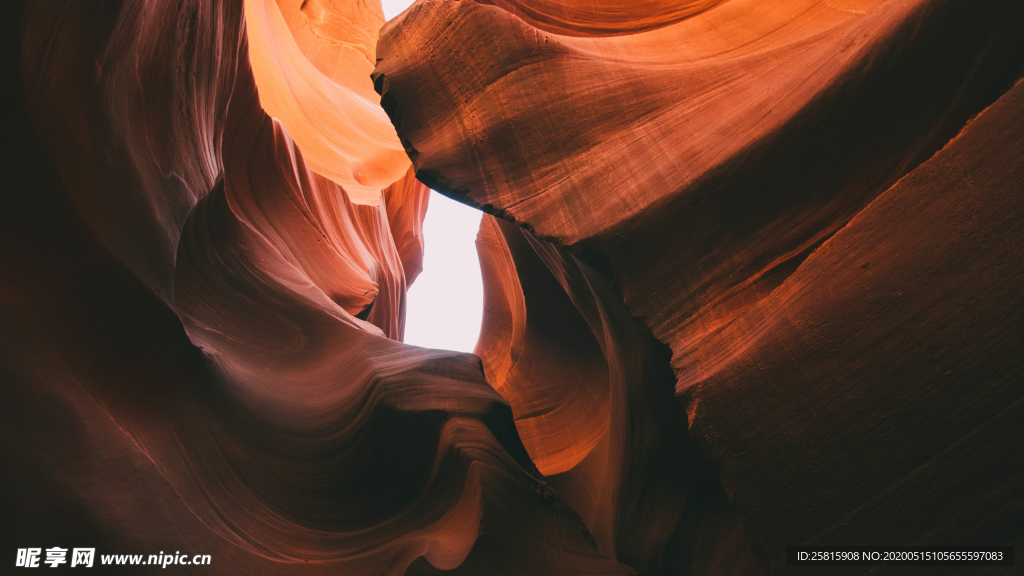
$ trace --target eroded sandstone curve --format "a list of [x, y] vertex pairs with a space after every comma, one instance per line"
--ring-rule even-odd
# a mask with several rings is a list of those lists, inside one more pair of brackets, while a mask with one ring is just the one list
[[[872, 519], [885, 524], [889, 541], [904, 544], [961, 540], [1020, 542], [995, 502], [1014, 502], [1021, 469], [1003, 465], [1005, 455], [1019, 450], [1020, 434], [991, 439], [1013, 419], [1005, 407], [1019, 405], [1019, 351], [1020, 295], [1014, 288], [1020, 263], [1018, 214], [1019, 79], [1024, 71], [1024, 5], [1010, 1], [817, 1], [763, 2], [732, 0], [655, 29], [603, 35], [552, 29], [510, 5], [436, 0], [419, 3], [382, 31], [374, 83], [422, 182], [567, 248], [614, 284], [631, 313], [671, 350], [677, 395], [700, 453], [713, 464], [747, 528], [762, 566], [781, 572], [787, 546], [799, 543], [853, 544], [877, 539]], [[515, 320], [525, 301], [505, 286], [495, 321], [508, 326], [494, 341], [517, 352], [528, 347], [528, 324]], [[991, 487], [990, 501], [966, 487], [974, 483]], [[512, 361], [484, 357], [497, 371], [506, 372]], [[955, 462], [967, 450], [975, 456], [967, 470]], [[915, 502], [905, 516], [896, 494]], [[950, 498], [966, 504], [953, 512]]]
[[510, 403], [523, 444], [549, 483], [581, 516], [604, 553], [646, 574], [761, 574], [749, 549], [742, 525], [728, 506], [720, 484], [695, 450], [685, 429], [686, 416], [672, 399], [676, 380], [668, 366], [668, 352], [626, 311], [616, 290], [605, 277], [563, 250], [510, 223], [486, 215], [478, 240], [488, 306], [477, 348], [488, 380]]
[[[252, 35], [240, 0], [220, 3], [33, 4], [25, 14], [21, 57], [33, 127], [22, 126], [25, 141], [41, 140], [46, 150], [28, 158], [56, 168], [41, 196], [62, 219], [51, 224], [38, 212], [31, 224], [13, 229], [45, 246], [25, 257], [5, 242], [4, 262], [22, 271], [3, 288], [5, 334], [20, 334], [18, 353], [3, 355], [20, 403], [50, 398], [80, 415], [55, 429], [78, 426], [79, 434], [31, 437], [44, 454], [70, 440], [106, 452], [110, 467], [76, 457], [56, 466], [20, 456], [48, 478], [78, 478], [65, 488], [105, 538], [144, 550], [158, 550], [182, 541], [224, 560], [218, 572], [397, 574], [452, 570], [492, 574], [628, 574], [632, 570], [602, 554], [577, 514], [547, 487], [521, 444], [508, 405], [486, 382], [477, 357], [401, 344], [405, 290], [422, 261], [422, 222], [428, 190], [407, 176], [408, 160], [375, 189], [375, 202], [362, 202], [343, 185], [314, 169], [286, 120], [269, 115], [249, 57]], [[136, 531], [145, 509], [115, 499], [126, 493], [151, 495], [149, 504], [175, 520]], [[371, 151], [378, 141], [357, 131], [347, 135]], [[32, 289], [41, 277], [49, 289]]]
[[304, 1], [246, 0], [245, 19], [252, 72], [259, 87], [260, 104], [267, 113], [281, 121], [302, 149], [311, 169], [341, 185], [354, 202], [377, 206], [381, 189], [398, 180], [408, 168], [408, 161], [390, 123], [380, 109], [368, 76], [373, 67], [375, 35], [384, 21], [379, 3], [342, 0], [334, 2]]
[[[1022, 395], [1024, 239], [1024, 5], [1015, 0], [867, 0], [552, 2], [547, 0], [421, 1], [385, 27], [379, 4], [352, 0], [253, 0], [84, 2], [45, 0], [5, 4], [3, 204], [0, 216], [0, 422], [2, 539], [18, 547], [79, 544], [127, 554], [176, 549], [215, 557], [195, 574], [752, 574], [784, 572], [786, 546], [798, 544], [1021, 544], [1019, 505]], [[428, 186], [487, 211], [478, 240], [488, 305], [475, 355], [403, 345], [405, 292], [422, 267]]]

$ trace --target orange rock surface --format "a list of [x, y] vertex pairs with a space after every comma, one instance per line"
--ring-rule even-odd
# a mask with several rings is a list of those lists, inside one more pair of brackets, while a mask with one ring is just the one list
[[[1024, 447], [1022, 434], [996, 435], [1013, 427], [1007, 407], [1020, 403], [1021, 350], [1018, 275], [1024, 264], [1019, 246], [1021, 107], [1014, 84], [1024, 72], [1024, 8], [1017, 2], [723, 2], [683, 19], [653, 10], [658, 27], [638, 22], [636, 30], [568, 30], [580, 16], [571, 10], [542, 18], [506, 4], [423, 1], [383, 28], [374, 83], [422, 182], [567, 248], [617, 286], [629, 311], [671, 349], [677, 402], [700, 454], [711, 463], [744, 524], [761, 567], [781, 573], [788, 545], [879, 542], [898, 544], [1020, 541], [1001, 506], [1024, 476], [1020, 466], [1005, 466], [1004, 456]], [[542, 468], [572, 474], [596, 448], [602, 420], [592, 414], [605, 396], [588, 391], [602, 384], [579, 368], [548, 380], [520, 369], [522, 349], [534, 349], [533, 361], [547, 367], [570, 339], [542, 345], [515, 313], [493, 312], [488, 340], [511, 348], [506, 356], [480, 351], [487, 367], [516, 377], [504, 387], [528, 450]], [[512, 311], [523, 305], [506, 285], [496, 292]], [[616, 557], [638, 566], [619, 537]], [[971, 465], [956, 464], [968, 452]]]
[[376, 34], [383, 21], [382, 11], [377, 3], [346, 0], [245, 0], [245, 23], [252, 73], [259, 87], [260, 104], [266, 112], [280, 121], [299, 145], [310, 168], [342, 186], [353, 202], [377, 206], [381, 189], [399, 179], [410, 164], [389, 122], [381, 110], [368, 77], [373, 68]]
[[[4, 394], [20, 411], [4, 423], [4, 450], [21, 473], [5, 481], [21, 503], [9, 515], [21, 529], [11, 543], [43, 537], [35, 512], [66, 500], [76, 507], [53, 512], [67, 528], [107, 552], [179, 549], [214, 557], [213, 573], [399, 574], [458, 569], [468, 573], [629, 574], [631, 570], [600, 553], [577, 513], [552, 494], [521, 445], [508, 405], [486, 382], [475, 356], [401, 344], [406, 286], [422, 265], [422, 222], [428, 189], [408, 176], [408, 163], [376, 193], [377, 206], [358, 203], [348, 189], [308, 166], [306, 151], [292, 138], [288, 122], [269, 116], [250, 63], [242, 2], [198, 6], [172, 2], [104, 7], [68, 2], [57, 6], [29, 5], [24, 16], [24, 95], [12, 98], [19, 137], [31, 144], [19, 153], [19, 175], [9, 181], [36, 191], [17, 195], [4, 225], [3, 267], [18, 272], [3, 284]], [[374, 140], [334, 124], [371, 151]], [[39, 418], [32, 407], [47, 405], [60, 416]], [[98, 60], [101, 75], [58, 72], [94, 69]], [[84, 43], [88, 30], [106, 33]]]
[[[1021, 544], [1019, 513], [1024, 305], [1024, 5], [1015, 0], [714, 0], [684, 1], [422, 0], [386, 24], [379, 3], [350, 0], [234, 0], [95, 3], [43, 0], [5, 4], [3, 205], [0, 216], [0, 418], [2, 540], [13, 547], [96, 546], [98, 554], [209, 553], [212, 566], [174, 568], [195, 574], [751, 575], [786, 572], [786, 546], [803, 544]], [[406, 291], [423, 267], [423, 222], [430, 188], [487, 211], [477, 241], [485, 289], [484, 321], [475, 355], [403, 345]]]
[[674, 377], [667, 366], [667, 353], [622, 306], [619, 296], [607, 279], [581, 261], [513, 224], [488, 216], [482, 222], [478, 245], [485, 278], [486, 310], [483, 333], [477, 347], [488, 382], [510, 402], [524, 447], [550, 484], [581, 516], [602, 552], [646, 574], [697, 573], [754, 574], [761, 573], [744, 539], [743, 528], [728, 508], [720, 485], [697, 454], [685, 431], [685, 416], [673, 402]]

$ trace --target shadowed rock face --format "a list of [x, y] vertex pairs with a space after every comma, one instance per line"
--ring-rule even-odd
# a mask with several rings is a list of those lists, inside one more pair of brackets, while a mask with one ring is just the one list
[[[719, 1], [681, 2], [423, 1], [385, 26], [379, 4], [345, 0], [82, 2], [53, 0], [6, 5], [3, 209], [0, 215], [0, 432], [3, 539], [17, 547], [96, 546], [99, 554], [210, 553], [212, 566], [175, 568], [197, 574], [754, 574], [783, 572], [787, 544], [1021, 544], [1021, 398], [1024, 273], [1024, 7], [1018, 1]], [[402, 344], [406, 290], [421, 269], [428, 186], [486, 210], [478, 239], [487, 308], [475, 356]]]
[[744, 539], [742, 526], [727, 507], [724, 491], [697, 453], [685, 430], [686, 416], [672, 400], [674, 380], [666, 352], [626, 311], [612, 285], [593, 268], [515, 225], [487, 216], [483, 222], [477, 245], [486, 279], [487, 315], [477, 349], [488, 381], [510, 402], [524, 446], [552, 487], [580, 514], [602, 552], [647, 574], [711, 573], [722, 574], [760, 574]]
[[[626, 574], [632, 570], [601, 554], [578, 515], [547, 487], [521, 444], [507, 403], [485, 381], [478, 357], [402, 345], [405, 289], [422, 264], [421, 222], [429, 189], [406, 176], [378, 194], [377, 206], [355, 203], [338, 183], [312, 170], [284, 124], [263, 111], [250, 64], [242, 2], [91, 5], [69, 2], [27, 6], [22, 24], [20, 55], [25, 82], [12, 97], [18, 138], [27, 144], [13, 168], [12, 211], [5, 215], [3, 296], [5, 392], [15, 416], [4, 423], [4, 448], [19, 469], [45, 480], [33, 486], [20, 473], [6, 477], [17, 534], [4, 540], [28, 547], [45, 532], [32, 510], [56, 497], [69, 503], [57, 520], [87, 531], [102, 553], [153, 553], [166, 549], [212, 555], [215, 574], [291, 573], [402, 574], [419, 558], [418, 570], [459, 568], [472, 573]], [[36, 423], [31, 415], [52, 404], [69, 416]]]
[[[570, 34], [517, 12], [471, 2], [421, 2], [382, 30], [374, 82], [422, 181], [450, 195], [520, 224], [566, 247], [614, 281], [630, 311], [671, 348], [677, 401], [689, 416], [689, 433], [716, 471], [746, 526], [762, 566], [781, 571], [787, 544], [1021, 542], [1021, 533], [1001, 506], [1016, 508], [1022, 469], [1004, 458], [1021, 450], [1021, 433], [1011, 433], [1021, 390], [1020, 288], [1021, 102], [1014, 83], [1022, 73], [1024, 10], [1018, 2], [747, 2], [735, 0], [665, 26], [614, 35]], [[519, 426], [528, 450], [535, 454], [532, 417]]]

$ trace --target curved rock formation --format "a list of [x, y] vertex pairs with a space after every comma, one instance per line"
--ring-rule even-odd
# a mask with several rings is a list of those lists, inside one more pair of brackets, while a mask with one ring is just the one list
[[484, 0], [477, 3], [499, 7], [541, 30], [572, 36], [608, 36], [650, 30], [678, 22], [720, 4], [725, 0], [686, 0], [682, 1], [642, 0], [558, 1], [552, 0]]
[[430, 190], [416, 179], [411, 166], [404, 177], [387, 188], [383, 194], [392, 237], [402, 263], [407, 285], [411, 285], [422, 270], [424, 245], [423, 230], [423, 221], [428, 205]]
[[[197, 574], [754, 574], [782, 572], [786, 546], [800, 544], [1019, 544], [1020, 428], [1024, 238], [1024, 6], [1015, 0], [555, 1], [548, 0], [422, 1], [385, 26], [379, 4], [352, 0], [79, 1], [41, 0], [5, 4], [3, 206], [0, 212], [0, 491], [1, 539], [15, 547], [96, 546], [98, 554], [209, 553], [212, 566], [175, 568]], [[402, 344], [406, 289], [422, 268], [428, 185], [485, 211], [478, 240], [488, 306], [475, 356]]]
[[260, 103], [266, 112], [280, 121], [302, 148], [311, 169], [343, 186], [352, 200], [358, 203], [377, 205], [381, 189], [398, 180], [408, 167], [408, 161], [386, 117], [381, 111], [368, 76], [373, 67], [376, 34], [383, 21], [382, 11], [376, 3], [329, 0], [245, 0], [245, 22], [252, 73], [259, 87]]
[[[470, 574], [629, 574], [630, 569], [602, 556], [577, 515], [546, 487], [520, 442], [507, 404], [485, 381], [477, 357], [401, 344], [407, 269], [413, 276], [421, 264], [421, 223], [428, 189], [404, 176], [377, 196], [379, 207], [357, 204], [346, 189], [312, 169], [282, 122], [264, 112], [249, 58], [241, 2], [95, 6], [69, 2], [28, 6], [21, 49], [27, 99], [16, 94], [13, 102], [33, 123], [47, 151], [29, 150], [23, 171], [54, 169], [36, 212], [31, 194], [21, 201], [32, 221], [5, 239], [4, 262], [19, 274], [4, 282], [5, 370], [13, 375], [5, 390], [20, 406], [55, 402], [78, 415], [67, 422], [56, 421], [56, 435], [31, 436], [19, 460], [61, 488], [82, 510], [62, 520], [92, 527], [112, 554], [177, 548], [214, 556], [218, 572], [397, 574], [459, 569]], [[111, 466], [81, 456], [54, 463], [46, 456], [64, 450], [69, 427], [77, 444], [109, 454]], [[14, 490], [29, 502], [47, 501], [47, 492], [20, 485]], [[28, 256], [17, 252], [18, 238], [48, 239]], [[136, 531], [152, 507], [170, 519]], [[118, 501], [127, 494], [148, 498], [143, 506]], [[21, 124], [19, 138], [32, 143], [32, 129]], [[12, 514], [30, 526], [28, 506]]]
[[487, 379], [510, 403], [526, 450], [550, 483], [581, 516], [604, 553], [647, 574], [760, 574], [744, 538], [743, 529], [728, 508], [721, 487], [697, 454], [685, 431], [685, 416], [671, 399], [675, 380], [667, 364], [667, 354], [623, 307], [618, 294], [604, 277], [570, 255], [514, 225], [488, 216], [483, 220], [478, 244], [484, 272], [487, 308], [482, 335], [475, 352], [482, 358]]
[[[971, 118], [1008, 91], [1024, 70], [1024, 8], [1017, 2], [726, 2], [679, 21], [612, 33], [566, 32], [576, 16], [559, 14], [562, 28], [502, 3], [423, 1], [382, 30], [374, 82], [422, 182], [564, 245], [620, 287], [626, 305], [672, 352], [677, 394], [701, 453], [711, 460], [751, 534], [762, 565], [778, 568], [788, 545], [804, 543], [859, 544], [878, 541], [875, 522], [883, 522], [892, 543], [1012, 542], [1020, 537], [985, 498], [1010, 500], [1022, 470], [1004, 465], [1005, 455], [1020, 450], [1019, 433], [993, 444], [986, 434], [1008, 424], [1002, 408], [1018, 402], [1019, 342], [1019, 295], [1005, 282], [1021, 264], [1020, 231], [995, 214], [1016, 214], [1020, 186], [1015, 161], [1021, 134], [1011, 93], [948, 144]], [[986, 175], [978, 190], [1000, 207], [981, 217], [971, 196], [947, 199], [956, 182], [966, 185]], [[965, 263], [947, 255], [986, 254], [973, 269], [979, 280], [955, 292], [938, 278], [960, 275]], [[947, 211], [930, 227], [918, 214], [931, 194], [942, 194]], [[508, 394], [514, 409], [522, 401], [524, 441], [530, 450], [533, 395], [519, 401], [517, 391]], [[934, 169], [948, 178], [917, 191], [909, 182]], [[531, 341], [514, 321], [495, 342]], [[970, 473], [961, 472], [951, 455], [964, 449], [975, 455]], [[988, 114], [1004, 131], [970, 134]], [[985, 478], [993, 493], [975, 494], [963, 484]], [[982, 236], [959, 217], [1004, 231]], [[924, 465], [937, 483], [926, 489], [917, 479]], [[893, 502], [900, 494], [917, 502], [911, 513]], [[984, 314], [982, 333], [966, 315], [968, 309]], [[966, 400], [973, 388], [980, 398], [958, 407], [951, 398]], [[894, 195], [905, 208], [881, 210]], [[882, 260], [900, 267], [874, 272]], [[952, 516], [972, 528], [953, 529]], [[573, 423], [592, 421], [581, 411]], [[566, 465], [579, 457], [566, 450]], [[564, 410], [574, 399], [564, 391]]]

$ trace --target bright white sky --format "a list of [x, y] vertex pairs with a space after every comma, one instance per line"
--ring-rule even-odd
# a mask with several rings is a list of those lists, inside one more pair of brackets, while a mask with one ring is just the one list
[[382, 4], [384, 15], [386, 20], [390, 20], [402, 12], [415, 1], [413, 0], [382, 0]]
[[424, 226], [425, 248], [423, 270], [409, 289], [404, 342], [418, 346], [467, 352], [472, 352], [479, 336], [483, 307], [483, 294], [481, 274], [475, 241], [482, 213], [431, 190]]
[[[432, 190], [424, 223], [425, 251], [423, 269], [408, 292], [405, 338], [406, 343], [430, 348], [472, 352], [479, 337], [483, 306], [482, 282], [475, 241], [482, 213], [454, 201]], [[415, 0], [382, 0], [385, 18], [389, 20], [403, 12]]]

